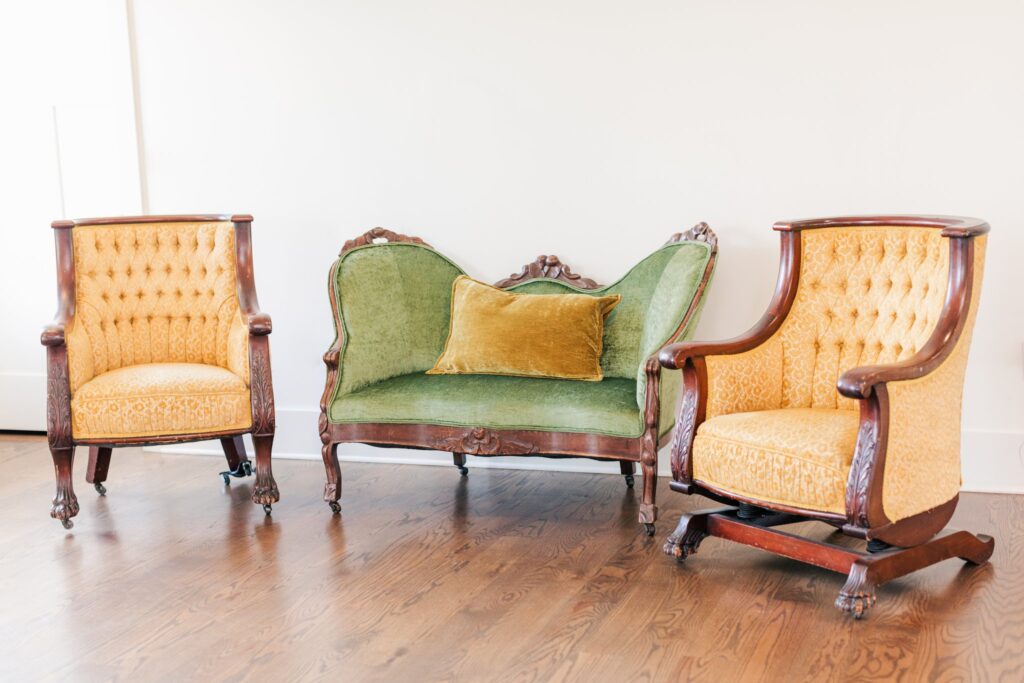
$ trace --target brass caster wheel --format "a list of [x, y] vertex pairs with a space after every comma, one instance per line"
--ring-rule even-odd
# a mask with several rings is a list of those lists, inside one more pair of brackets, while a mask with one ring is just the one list
[[625, 482], [628, 488], [633, 488], [635, 484], [635, 480], [634, 475], [625, 475]]
[[240, 464], [245, 477], [253, 475], [253, 469], [251, 461], [244, 461]]
[[230, 475], [227, 473], [223, 473], [222, 472], [221, 477], [225, 486], [229, 486], [230, 484]]
[[262, 506], [266, 515], [269, 516], [272, 514], [272, 505], [270, 504], [265, 504]]
[[468, 476], [469, 471], [467, 467], [465, 466], [461, 466], [458, 468], [460, 473], [462, 477]]
[[107, 492], [106, 488], [101, 482], [97, 482], [93, 485], [96, 491], [100, 496], [105, 496]]
[[61, 522], [62, 526], [67, 530], [68, 530], [72, 529], [74, 525], [71, 519], [62, 519]]
[[329, 506], [333, 514], [340, 514], [341, 510], [340, 502], [335, 501], [329, 502]]
[[655, 536], [655, 525], [652, 523], [643, 523], [645, 534], [649, 537]]

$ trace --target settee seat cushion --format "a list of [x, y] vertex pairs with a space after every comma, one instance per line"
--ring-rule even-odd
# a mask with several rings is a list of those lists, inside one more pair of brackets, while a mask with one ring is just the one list
[[854, 452], [859, 424], [859, 413], [855, 410], [798, 408], [723, 414], [705, 421], [698, 429], [692, 448], [693, 474], [695, 479], [721, 490], [755, 500], [823, 512], [844, 513], [846, 484]]
[[429, 375], [418, 373], [390, 378], [336, 398], [330, 406], [330, 420], [337, 423], [402, 423], [590, 433], [636, 438], [642, 434], [641, 415], [635, 399], [635, 380], [622, 378], [609, 378], [596, 382], [556, 379], [478, 375]]
[[206, 433], [247, 429], [252, 423], [249, 388], [243, 379], [229, 370], [218, 366], [195, 363], [151, 363], [123, 367], [103, 373], [86, 382], [73, 393], [71, 404], [73, 437], [79, 439], [124, 438]]

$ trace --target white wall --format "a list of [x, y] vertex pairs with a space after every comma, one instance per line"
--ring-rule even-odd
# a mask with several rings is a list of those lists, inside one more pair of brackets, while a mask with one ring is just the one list
[[45, 430], [45, 352], [39, 341], [39, 332], [56, 310], [56, 280], [51, 221], [61, 218], [116, 214], [136, 214], [142, 212], [126, 7], [125, 0], [61, 0], [47, 3], [11, 2], [0, 7], [0, 204], [0, 320], [0, 429]]
[[965, 402], [965, 483], [968, 488], [1024, 491], [1024, 317], [1020, 300], [1024, 280], [1018, 262], [1024, 246], [1021, 160], [1024, 156], [1023, 5], [1017, 1], [791, 2], [407, 1], [317, 2], [136, 0], [134, 21], [149, 208], [153, 212], [252, 212], [260, 302], [274, 318], [273, 352], [281, 453], [317, 455], [316, 408], [323, 382], [321, 355], [332, 338], [325, 288], [326, 272], [342, 242], [377, 224], [423, 237], [483, 280], [502, 278], [540, 253], [557, 253], [584, 275], [610, 281], [678, 229], [706, 219], [721, 236], [721, 262], [697, 337], [722, 338], [743, 331], [760, 315], [771, 294], [777, 260], [777, 236], [768, 228], [775, 219], [868, 212], [945, 213], [984, 216], [994, 229]]

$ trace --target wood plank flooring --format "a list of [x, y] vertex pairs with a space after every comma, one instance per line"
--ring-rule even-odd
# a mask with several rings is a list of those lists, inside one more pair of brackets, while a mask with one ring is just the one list
[[[861, 622], [850, 621], [832, 606], [843, 577], [713, 538], [682, 566], [661, 554], [660, 545], [683, 510], [709, 506], [708, 500], [671, 493], [663, 480], [658, 490], [662, 516], [655, 539], [645, 538], [636, 522], [638, 499], [617, 476], [474, 469], [463, 479], [455, 468], [344, 464], [343, 513], [334, 517], [320, 498], [324, 472], [317, 462], [276, 461], [274, 470], [283, 495], [271, 519], [249, 501], [251, 478], [224, 488], [217, 475], [224, 461], [204, 456], [166, 456], [133, 449], [115, 450], [105, 499], [84, 482], [86, 451], [79, 448], [75, 480], [82, 510], [71, 533], [47, 516], [54, 483], [51, 462], [43, 437], [0, 435], [0, 680], [146, 681], [285, 680], [384, 681], [575, 681], [1024, 680], [1024, 496], [964, 494], [952, 526], [994, 535], [997, 549], [990, 565], [970, 569], [955, 559], [881, 587], [878, 606]], [[825, 525], [804, 525], [806, 534], [823, 539], [831, 532]]]

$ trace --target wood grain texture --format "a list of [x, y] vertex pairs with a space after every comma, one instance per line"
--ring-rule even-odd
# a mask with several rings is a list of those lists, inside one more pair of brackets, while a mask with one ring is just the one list
[[[6, 503], [0, 533], [0, 654], [0, 680], [311, 680], [394, 681], [943, 680], [1020, 681], [1024, 668], [1024, 496], [964, 494], [951, 524], [999, 538], [991, 564], [967, 569], [954, 559], [884, 584], [868, 621], [852, 622], [831, 606], [846, 577], [710, 536], [683, 566], [661, 554], [661, 537], [647, 538], [634, 532], [640, 495], [623, 487], [619, 476], [478, 469], [468, 478], [452, 476], [451, 468], [347, 464], [343, 514], [334, 516], [318, 497], [324, 472], [318, 463], [277, 460], [277, 480], [292, 493], [269, 518], [251, 504], [252, 478], [222, 488], [214, 473], [223, 465], [219, 457], [166, 455], [121, 448], [106, 498], [85, 487], [79, 499], [84, 511], [73, 531], [64, 534], [36, 509], [53, 484], [45, 437], [0, 436], [0, 499]], [[667, 495], [662, 482], [661, 515], [671, 517], [708, 505], [701, 497]], [[786, 527], [811, 538], [861, 546], [822, 523]]]

